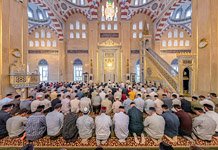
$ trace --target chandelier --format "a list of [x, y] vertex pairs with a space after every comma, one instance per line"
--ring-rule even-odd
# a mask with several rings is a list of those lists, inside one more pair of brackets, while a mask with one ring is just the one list
[[114, 6], [114, 4], [113, 0], [109, 0], [106, 2], [106, 6], [104, 10], [104, 6], [102, 6], [102, 21], [106, 21], [104, 20], [110, 21], [114, 21], [112, 20], [117, 21], [117, 16], [118, 8]]

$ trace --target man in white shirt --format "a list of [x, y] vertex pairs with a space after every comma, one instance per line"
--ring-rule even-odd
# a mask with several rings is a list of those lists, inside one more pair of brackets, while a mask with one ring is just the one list
[[141, 94], [139, 92], [137, 95], [137, 97], [134, 101], [137, 109], [138, 108], [141, 112], [143, 112], [145, 104], [145, 101], [141, 98]]
[[116, 98], [115, 96], [115, 101], [112, 106], [113, 113], [118, 113], [119, 112], [119, 108], [122, 104], [120, 101], [120, 99], [118, 95]]
[[98, 117], [97, 115], [95, 119], [96, 131], [96, 139], [97, 145], [104, 144], [106, 143], [111, 133], [110, 127], [112, 126], [112, 121], [110, 117], [111, 116], [109, 116], [105, 114], [106, 112], [107, 107], [106, 109], [106, 107], [102, 107], [101, 109], [101, 113]]
[[154, 100], [151, 99], [150, 95], [147, 95], [146, 98], [145, 103], [145, 107], [144, 105], [145, 109], [146, 114], [148, 112], [150, 107], [155, 107], [155, 103]]
[[200, 104], [203, 106], [205, 104], [211, 105], [213, 108], [214, 111], [215, 109], [215, 103], [214, 105], [213, 101], [207, 99], [203, 99], [205, 100], [200, 101]]
[[163, 101], [158, 98], [158, 95], [155, 95], [154, 98], [155, 98], [154, 102], [156, 106], [156, 113], [159, 115], [161, 115], [163, 111], [162, 108], [163, 103], [164, 105]]
[[154, 107], [150, 107], [149, 109], [149, 113], [148, 113], [149, 115], [146, 119], [145, 117], [144, 124], [144, 128], [145, 132], [149, 135], [156, 144], [159, 144], [161, 141], [164, 134], [165, 122], [164, 118], [163, 117], [156, 114], [156, 111]]
[[105, 94], [104, 89], [102, 89], [100, 93], [99, 94], [99, 95], [103, 101], [105, 99], [106, 93]]
[[70, 103], [71, 108], [71, 112], [78, 113], [80, 110], [80, 105], [79, 107], [80, 103], [80, 99], [79, 101], [78, 96], [75, 96], [75, 99], [71, 100]]
[[217, 114], [214, 110], [213, 112], [213, 106], [212, 106], [208, 104], [204, 104], [204, 110], [207, 112], [205, 114], [211, 118], [216, 122], [216, 131], [215, 129], [216, 132], [214, 136], [216, 136], [218, 139], [218, 112]]
[[47, 94], [46, 94], [44, 99], [41, 100], [40, 105], [44, 105], [45, 106], [45, 110], [46, 110], [51, 107], [51, 103], [50, 99], [51, 99], [49, 95]]
[[35, 99], [31, 104], [31, 111], [32, 113], [36, 111], [37, 107], [41, 105], [41, 101], [43, 100], [43, 95], [39, 95], [36, 97], [36, 101]]
[[124, 113], [125, 111], [124, 107], [122, 106], [119, 107], [119, 112], [114, 114], [113, 120], [115, 127], [115, 134], [117, 138], [118, 138], [120, 143], [127, 142], [124, 140], [128, 137], [129, 131], [128, 127], [129, 125], [129, 116]]

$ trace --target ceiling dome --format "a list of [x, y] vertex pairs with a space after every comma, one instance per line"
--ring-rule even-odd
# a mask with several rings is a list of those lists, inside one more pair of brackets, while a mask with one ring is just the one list
[[191, 3], [186, 3], [176, 9], [171, 15], [169, 18], [169, 20], [168, 20], [170, 24], [184, 24], [190, 22], [191, 22], [192, 10], [192, 8]]
[[29, 3], [28, 6], [28, 18], [30, 23], [35, 24], [35, 23], [40, 24], [48, 24], [50, 21], [50, 17], [48, 15], [47, 11], [43, 9], [39, 6], [33, 3]]

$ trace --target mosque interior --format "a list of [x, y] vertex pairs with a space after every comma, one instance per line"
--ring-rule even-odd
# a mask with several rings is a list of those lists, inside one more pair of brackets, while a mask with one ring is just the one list
[[92, 81], [97, 83], [110, 81], [115, 82], [124, 82], [128, 80], [132, 82], [154, 82], [181, 94], [191, 95], [200, 93], [205, 94], [211, 91], [218, 92], [218, 80], [216, 76], [218, 67], [216, 60], [217, 54], [217, 15], [211, 15], [216, 13], [216, 0], [208, 0], [204, 1], [200, 0], [60, 0], [1, 0], [1, 30], [0, 45], [1, 51], [0, 56], [0, 96], [15, 90], [25, 90], [40, 82], [77, 82], [81, 81], [86, 82]]
[[129, 82], [143, 83], [152, 82], [165, 88], [177, 93], [189, 96], [202, 94], [206, 95], [210, 92], [218, 93], [218, 50], [218, 0], [0, 0], [0, 99], [8, 93], [14, 92], [21, 93], [25, 96], [29, 88], [35, 87], [41, 82], [93, 82], [97, 83], [106, 82]]

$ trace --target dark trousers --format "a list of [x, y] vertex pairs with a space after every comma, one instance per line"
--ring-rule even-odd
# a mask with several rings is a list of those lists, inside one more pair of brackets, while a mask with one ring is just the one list
[[2, 139], [8, 136], [8, 133], [5, 133], [0, 135], [0, 139]]
[[93, 106], [93, 112], [96, 114], [100, 113], [101, 105], [97, 106]]
[[179, 130], [179, 135], [182, 136], [186, 136], [191, 137], [191, 133], [187, 132], [187, 131], [180, 129]]

